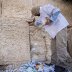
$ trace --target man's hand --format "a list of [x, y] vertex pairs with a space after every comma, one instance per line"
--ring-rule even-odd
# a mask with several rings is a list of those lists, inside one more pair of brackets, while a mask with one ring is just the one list
[[30, 26], [34, 25], [35, 19], [35, 17], [33, 17], [31, 18], [26, 20], [26, 23], [27, 21]]

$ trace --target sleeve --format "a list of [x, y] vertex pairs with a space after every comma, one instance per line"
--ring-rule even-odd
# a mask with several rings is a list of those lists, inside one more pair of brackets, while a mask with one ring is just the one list
[[57, 20], [58, 16], [61, 12], [60, 9], [56, 8], [54, 10], [53, 8], [51, 15], [51, 19], [53, 22]]

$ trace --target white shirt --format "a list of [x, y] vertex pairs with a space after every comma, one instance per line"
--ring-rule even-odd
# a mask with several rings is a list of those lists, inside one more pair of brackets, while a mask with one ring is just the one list
[[[52, 38], [56, 38], [55, 37], [59, 31], [60, 31], [64, 28], [68, 26], [69, 24], [63, 15], [60, 13], [57, 18], [53, 23], [52, 21], [52, 24], [48, 26], [49, 25], [45, 25], [45, 27], [44, 25], [45, 31], [47, 31]], [[40, 7], [40, 18], [43, 17], [41, 18], [45, 17], [44, 18], [48, 16], [48, 18], [51, 14], [51, 13], [53, 10], [54, 8], [54, 12], [53, 13], [57, 12], [58, 10], [59, 12], [59, 9], [50, 4], [46, 5]], [[49, 14], [50, 14], [50, 15], [49, 16]], [[51, 18], [52, 18], [52, 17], [51, 16]]]

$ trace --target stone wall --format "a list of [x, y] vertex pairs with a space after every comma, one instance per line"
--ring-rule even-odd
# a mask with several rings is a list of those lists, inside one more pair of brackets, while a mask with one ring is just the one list
[[31, 12], [30, 14], [31, 2], [31, 0], [3, 0], [3, 4], [2, 2], [3, 6], [3, 10], [2, 8], [3, 11], [2, 16], [5, 17], [14, 17], [25, 18], [30, 17]]
[[43, 61], [48, 61], [49, 64], [51, 61], [51, 50], [50, 45], [51, 47], [51, 41], [48, 34], [43, 31], [45, 30], [38, 30], [38, 28], [36, 32], [36, 28], [32, 26], [30, 26], [30, 36], [31, 48], [31, 52], [32, 60]]
[[17, 63], [26, 62], [30, 60], [30, 51], [29, 36], [29, 29], [28, 25], [23, 19], [17, 18], [9, 18], [5, 19], [7, 18], [2, 18], [0, 22], [0, 64], [8, 64]]
[[[29, 30], [29, 26], [25, 20], [28, 18], [31, 17], [31, 13], [30, 11], [33, 6], [37, 6], [37, 5], [44, 5], [44, 4], [47, 4], [50, 3], [60, 8], [63, 13], [69, 22], [71, 27], [72, 24], [71, 24], [72, 16], [71, 15], [72, 15], [72, 10], [71, 10], [72, 9], [72, 5], [70, 4], [63, 2], [63, 0], [0, 0], [0, 42], [1, 44], [0, 44], [0, 64], [5, 64], [8, 63], [9, 64], [10, 63], [10, 64], [14, 62], [14, 63], [17, 63], [20, 62], [22, 63], [29, 60], [31, 60], [31, 57], [32, 59], [37, 59], [37, 60], [48, 60], [49, 63], [51, 61], [51, 50], [50, 49], [51, 40], [49, 39], [49, 36], [46, 33], [45, 38], [43, 38], [44, 37], [38, 34], [42, 33], [40, 31], [36, 34], [37, 36], [34, 36], [34, 38], [32, 36], [30, 36], [29, 31], [30, 31], [31, 34], [31, 31], [34, 29], [34, 27], [31, 27], [30, 29], [32, 29], [31, 31]], [[68, 38], [70, 38], [68, 39], [68, 43], [69, 43], [69, 48], [68, 47], [71, 56], [72, 55], [72, 49], [71, 48], [72, 47], [71, 42], [72, 42], [71, 38], [72, 36], [71, 36], [72, 34], [71, 34], [71, 30], [69, 29], [69, 35]], [[30, 52], [30, 44], [32, 44], [34, 46], [34, 44], [37, 45], [36, 49], [33, 49], [33, 50], [36, 50], [37, 53], [35, 53], [33, 52], [34, 53], [33, 56], [30, 56], [31, 55], [31, 52]], [[1, 9], [1, 2], [2, 2], [2, 9]], [[1, 14], [1, 10], [2, 10], [2, 14]], [[31, 38], [31, 40], [29, 38]], [[41, 50], [43, 50], [41, 51]], [[37, 54], [37, 53], [39, 53]], [[45, 40], [44, 40], [45, 39]], [[34, 42], [35, 42], [35, 43]], [[34, 43], [34, 44], [33, 44]], [[38, 52], [37, 51], [38, 51]], [[37, 55], [36, 54], [37, 54]], [[39, 55], [38, 55], [39, 54]]]
[[[46, 57], [45, 51], [46, 53], [45, 44], [45, 43], [42, 36], [38, 34], [40, 34], [40, 32], [35, 35], [33, 39], [32, 36], [29, 35], [29, 27], [26, 21], [25, 20], [30, 17], [31, 17], [31, 11], [30, 11], [33, 6], [45, 4], [46, 2], [46, 0], [44, 2], [41, 0], [42, 1], [36, 0], [2, 0], [2, 13], [1, 17], [2, 16], [0, 20], [1, 20], [0, 29], [0, 40], [1, 44], [0, 45], [0, 64], [10, 64], [15, 63], [13, 64], [18, 63], [24, 63], [31, 60], [31, 59], [35, 59], [40, 61], [44, 61], [46, 60], [45, 56]], [[33, 54], [32, 58], [30, 55], [31, 54], [30, 49], [30, 44], [35, 45], [32, 43], [37, 42], [38, 46], [37, 44], [36, 52], [38, 53], [36, 57], [36, 54]], [[30, 42], [29, 36], [31, 37], [31, 41]], [[35, 39], [36, 37], [37, 39], [37, 40]], [[34, 29], [33, 27], [32, 29]]]

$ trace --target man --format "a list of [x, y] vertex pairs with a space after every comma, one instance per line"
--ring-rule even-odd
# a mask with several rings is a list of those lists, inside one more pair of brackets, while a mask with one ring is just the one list
[[[35, 21], [34, 24], [36, 27], [41, 28], [45, 28], [45, 31], [47, 31], [51, 37], [52, 39], [51, 46], [52, 52], [52, 56], [51, 63], [61, 66], [66, 67], [64, 68], [72, 69], [72, 61], [70, 56], [68, 52], [67, 51], [67, 26], [69, 25], [67, 21], [63, 15], [61, 13], [60, 9], [56, 7], [52, 6], [54, 5], [49, 4], [48, 5], [40, 6], [39, 6], [32, 8], [31, 12], [32, 12], [33, 21]], [[35, 16], [39, 16], [39, 17], [36, 21], [34, 18]]]

